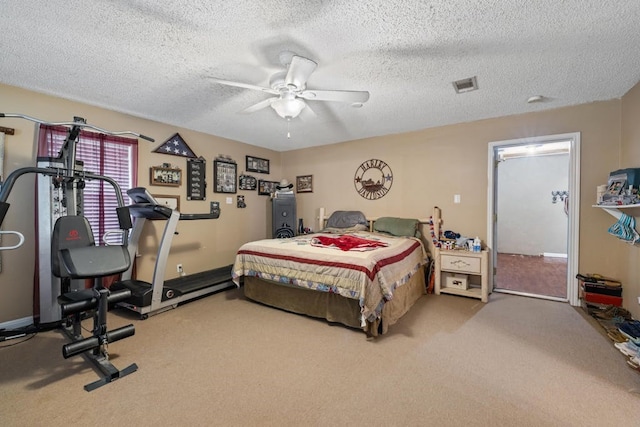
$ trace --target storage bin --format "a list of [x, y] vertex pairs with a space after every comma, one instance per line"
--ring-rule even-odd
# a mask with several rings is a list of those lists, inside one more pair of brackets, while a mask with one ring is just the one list
[[454, 288], [458, 289], [467, 290], [468, 288], [468, 274], [448, 273], [443, 273], [445, 282], [444, 286], [448, 288]]

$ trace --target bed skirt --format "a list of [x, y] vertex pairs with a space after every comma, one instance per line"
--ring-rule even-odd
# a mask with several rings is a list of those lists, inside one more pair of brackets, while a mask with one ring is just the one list
[[358, 300], [350, 299], [337, 294], [312, 290], [283, 284], [254, 277], [244, 277], [244, 295], [251, 300], [291, 312], [325, 319], [330, 322], [336, 322], [354, 328], [364, 330], [368, 336], [375, 336], [386, 333], [389, 327], [398, 321], [426, 291], [424, 268], [423, 266], [408, 282], [395, 290], [393, 299], [385, 304], [382, 311], [381, 318], [371, 322], [367, 321], [364, 328], [361, 323], [360, 308]]

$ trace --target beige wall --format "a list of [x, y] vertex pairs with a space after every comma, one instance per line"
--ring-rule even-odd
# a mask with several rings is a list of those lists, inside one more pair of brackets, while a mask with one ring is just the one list
[[[640, 104], [637, 86], [622, 100], [606, 101], [547, 111], [460, 124], [281, 153], [72, 102], [0, 85], [0, 112], [17, 112], [52, 121], [66, 121], [77, 115], [85, 117], [89, 123], [111, 130], [132, 130], [156, 138], [156, 145], [140, 141], [139, 185], [148, 185], [148, 167], [165, 162], [176, 163], [186, 170], [185, 159], [149, 152], [175, 132], [180, 132], [194, 152], [207, 160], [208, 201], [202, 202], [186, 202], [184, 186], [174, 190], [167, 187], [149, 187], [153, 194], [180, 194], [182, 211], [186, 213], [208, 212], [209, 200], [221, 201], [222, 214], [220, 219], [180, 223], [169, 261], [168, 277], [173, 277], [176, 263], [183, 263], [187, 274], [232, 263], [236, 249], [244, 242], [269, 236], [268, 198], [246, 191], [247, 209], [240, 209], [224, 204], [225, 197], [219, 197], [212, 192], [211, 182], [212, 160], [217, 154], [227, 154], [237, 161], [241, 172], [246, 154], [271, 159], [271, 175], [258, 177], [279, 181], [283, 176], [294, 183], [297, 175], [313, 175], [313, 193], [297, 194], [298, 212], [308, 226], [314, 226], [318, 208], [324, 207], [328, 213], [338, 209], [358, 209], [370, 216], [397, 216], [429, 218], [435, 205], [442, 209], [445, 229], [452, 229], [466, 235], [478, 235], [486, 241], [487, 218], [487, 163], [489, 142], [518, 138], [574, 132], [581, 132], [580, 272], [597, 273], [619, 277], [625, 282], [625, 305], [629, 305], [639, 294], [638, 273], [629, 251], [636, 252], [608, 235], [606, 231], [613, 218], [594, 207], [596, 186], [606, 182], [608, 173], [620, 166], [622, 153], [635, 152], [635, 160], [630, 160], [627, 165], [637, 165], [638, 147], [627, 139], [640, 132], [638, 125], [621, 127], [622, 111], [637, 111]], [[29, 242], [20, 250], [4, 252], [5, 268], [0, 275], [0, 285], [4, 298], [0, 299], [0, 322], [31, 316], [31, 279], [33, 272], [33, 180], [22, 178], [10, 199], [12, 205], [4, 228], [24, 231]], [[363, 161], [374, 158], [385, 160], [393, 170], [394, 182], [390, 192], [380, 200], [365, 200], [356, 193], [353, 180], [356, 169]], [[18, 119], [2, 119], [2, 126], [16, 127], [16, 135], [7, 138], [8, 151], [5, 166], [7, 171], [34, 164], [33, 124]], [[154, 260], [147, 254], [139, 262], [141, 279], [150, 276]], [[149, 235], [144, 241], [151, 247], [158, 235]], [[462, 204], [453, 204], [453, 194], [461, 194]], [[635, 301], [630, 307], [640, 317]]]
[[[337, 209], [358, 209], [373, 217], [381, 215], [429, 218], [435, 205], [442, 209], [444, 227], [469, 236], [479, 235], [486, 242], [487, 224], [487, 196], [488, 144], [494, 141], [575, 132], [581, 132], [580, 252], [579, 272], [596, 273], [618, 277], [625, 282], [625, 304], [639, 316], [636, 303], [639, 287], [627, 271], [629, 266], [624, 254], [629, 248], [607, 234], [607, 229], [615, 221], [606, 212], [591, 207], [595, 202], [596, 185], [606, 183], [609, 172], [619, 167], [621, 132], [620, 120], [621, 100], [612, 100], [535, 113], [511, 116], [429, 129], [283, 153], [284, 174], [291, 180], [298, 175], [314, 174], [314, 193], [298, 195], [298, 211], [307, 223], [315, 218], [319, 207], [324, 207], [329, 213]], [[365, 200], [355, 192], [353, 180], [356, 169], [362, 162], [372, 158], [381, 159], [390, 165], [394, 176], [393, 186], [388, 194], [378, 201]], [[453, 194], [460, 194], [462, 203], [453, 204]]]
[[[19, 113], [50, 121], [72, 121], [74, 116], [84, 117], [88, 123], [104, 129], [116, 131], [129, 130], [155, 138], [156, 143], [139, 140], [139, 164], [138, 185], [148, 187], [152, 194], [175, 194], [180, 196], [181, 212], [186, 213], [209, 213], [209, 201], [220, 201], [221, 215], [219, 219], [179, 222], [178, 233], [174, 238], [168, 262], [167, 279], [177, 276], [175, 264], [182, 263], [187, 274], [194, 273], [232, 264], [238, 247], [245, 242], [266, 237], [270, 231], [268, 208], [270, 204], [268, 196], [258, 196], [256, 192], [239, 192], [245, 195], [247, 209], [236, 209], [236, 194], [220, 195], [213, 192], [212, 178], [214, 157], [221, 154], [228, 155], [238, 163], [238, 173], [244, 172], [245, 154], [270, 159], [270, 174], [255, 174], [261, 178], [277, 181], [281, 179], [281, 154], [270, 150], [122, 114], [54, 97], [47, 96], [0, 84], [0, 113]], [[0, 323], [32, 316], [32, 280], [34, 272], [34, 175], [20, 177], [8, 200], [11, 205], [3, 226], [3, 230], [18, 230], [25, 234], [26, 242], [20, 249], [2, 252], [3, 270], [0, 274]], [[164, 163], [171, 163], [178, 166], [186, 173], [186, 158], [150, 152], [178, 131], [195, 154], [206, 159], [207, 201], [186, 201], [186, 185], [177, 188], [149, 186], [149, 168]], [[0, 126], [15, 128], [15, 135], [6, 137], [5, 174], [21, 167], [35, 166], [34, 123], [25, 120], [2, 118]], [[151, 226], [141, 239], [140, 252], [143, 256], [138, 259], [138, 277], [144, 280], [151, 280], [157, 245], [164, 222], [158, 221]], [[233, 197], [233, 205], [224, 204], [227, 196]]]
[[[640, 83], [637, 83], [622, 99], [622, 140], [620, 154], [620, 166], [625, 168], [628, 167], [640, 167]], [[631, 310], [636, 319], [640, 319], [640, 301], [637, 300], [640, 295], [640, 247], [618, 242], [617, 244], [623, 247], [623, 256], [626, 262], [626, 267], [623, 278], [625, 287], [624, 291], [625, 307]], [[635, 228], [640, 230], [640, 221]], [[636, 222], [640, 220], [640, 218], [636, 218]]]

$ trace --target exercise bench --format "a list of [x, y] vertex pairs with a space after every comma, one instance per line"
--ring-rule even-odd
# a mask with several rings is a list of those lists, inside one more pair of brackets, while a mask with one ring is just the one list
[[[85, 390], [90, 391], [136, 371], [138, 367], [135, 363], [122, 370], [115, 368], [109, 361], [108, 344], [134, 335], [135, 331], [133, 324], [107, 331], [107, 313], [109, 306], [130, 297], [131, 292], [127, 289], [112, 292], [102, 285], [104, 277], [123, 272], [129, 268], [131, 261], [127, 247], [123, 245], [96, 246], [91, 228], [87, 219], [82, 216], [64, 216], [57, 219], [53, 232], [51, 257], [53, 274], [63, 280], [80, 279], [94, 279], [93, 288], [64, 293], [58, 297], [62, 315], [67, 317], [67, 326], [62, 328], [72, 341], [62, 347], [63, 358], [68, 358], [82, 353], [103, 375], [100, 379], [85, 386]], [[83, 337], [81, 325], [83, 314], [93, 310], [93, 328], [91, 337]], [[125, 225], [127, 231], [126, 222], [131, 222], [126, 208], [119, 208], [118, 216]]]

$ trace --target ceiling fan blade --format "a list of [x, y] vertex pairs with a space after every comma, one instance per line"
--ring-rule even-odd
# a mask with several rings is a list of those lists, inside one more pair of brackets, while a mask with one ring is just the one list
[[309, 77], [317, 66], [317, 63], [309, 59], [300, 56], [294, 55], [288, 68], [287, 74], [284, 82], [288, 85], [293, 85], [299, 89], [303, 89], [306, 87], [306, 83]]
[[365, 103], [369, 98], [370, 94], [366, 91], [352, 91], [330, 90], [306, 90], [296, 94], [301, 98], [308, 100], [325, 101], [332, 101], [350, 103]]
[[262, 101], [247, 108], [239, 112], [242, 114], [247, 114], [255, 112], [259, 110], [267, 107], [271, 105], [274, 101], [278, 99], [277, 97], [273, 97]]
[[214, 82], [225, 85], [243, 88], [248, 89], [257, 90], [268, 93], [277, 95], [280, 93], [273, 89], [245, 83], [231, 81], [215, 78], [211, 78]]

